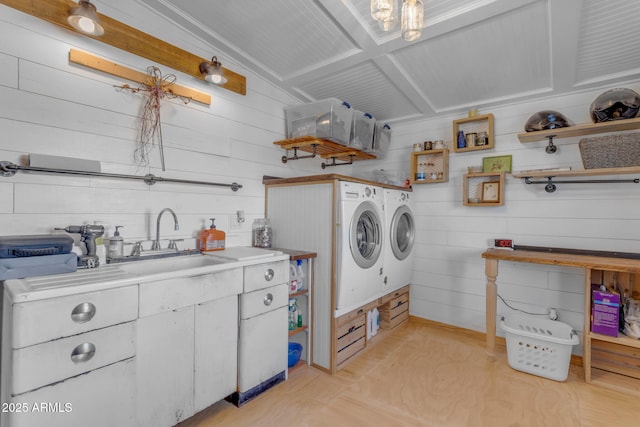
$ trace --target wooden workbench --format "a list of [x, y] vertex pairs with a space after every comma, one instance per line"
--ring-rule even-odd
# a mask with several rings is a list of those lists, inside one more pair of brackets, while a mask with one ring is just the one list
[[[611, 337], [591, 332], [590, 323], [591, 301], [590, 297], [592, 284], [602, 280], [609, 284], [612, 280], [620, 280], [627, 289], [634, 290], [634, 282], [640, 284], [640, 260], [605, 256], [519, 250], [489, 249], [481, 255], [485, 259], [486, 289], [486, 342], [487, 352], [492, 356], [495, 352], [497, 289], [498, 264], [499, 260], [582, 268], [585, 272], [584, 352], [582, 361], [585, 368], [585, 380], [589, 383], [593, 381], [610, 388], [640, 393], [640, 359], [638, 355], [640, 347], [640, 340], [635, 340], [621, 334], [617, 337]], [[607, 358], [603, 358], [601, 349], [607, 346], [606, 352], [619, 359], [615, 362], [621, 367], [616, 368]], [[640, 290], [636, 284], [636, 291]]]

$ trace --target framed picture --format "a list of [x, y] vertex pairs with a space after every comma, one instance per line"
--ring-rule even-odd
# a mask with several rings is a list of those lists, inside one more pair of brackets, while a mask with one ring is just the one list
[[505, 156], [485, 157], [483, 159], [483, 172], [511, 172], [512, 168], [512, 155], [503, 155]]
[[488, 181], [482, 183], [482, 202], [493, 202], [500, 203], [500, 181]]

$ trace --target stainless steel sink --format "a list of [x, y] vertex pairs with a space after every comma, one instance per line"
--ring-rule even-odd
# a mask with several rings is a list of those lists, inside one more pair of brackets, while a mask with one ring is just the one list
[[211, 257], [200, 254], [195, 255], [164, 257], [157, 259], [150, 259], [144, 258], [131, 262], [122, 262], [117, 264], [118, 269], [134, 275], [146, 275], [159, 274], [181, 270], [192, 269], [202, 267], [207, 267], [228, 262], [230, 261]]

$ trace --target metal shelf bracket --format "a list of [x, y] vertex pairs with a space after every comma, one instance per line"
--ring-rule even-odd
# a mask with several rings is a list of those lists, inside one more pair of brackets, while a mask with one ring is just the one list
[[327, 167], [338, 166], [345, 165], [349, 165], [353, 164], [355, 154], [349, 154], [349, 161], [347, 162], [336, 163], [336, 157], [331, 157], [332, 162], [327, 164], [328, 163], [323, 162], [321, 165], [322, 169], [324, 169]]
[[557, 135], [550, 135], [548, 136], [547, 137], [549, 142], [545, 150], [547, 154], [554, 154], [557, 152], [558, 148], [553, 142], [553, 138]]
[[546, 181], [535, 181], [530, 178], [532, 177], [523, 177], [525, 184], [540, 184], [545, 185], [545, 191], [549, 193], [555, 192], [557, 188], [556, 184], [573, 184], [594, 183], [598, 184], [603, 183], [640, 183], [640, 178], [630, 179], [600, 179], [578, 180], [558, 180], [554, 181], [554, 176], [548, 176]]
[[292, 157], [288, 157], [288, 153], [290, 151], [286, 149], [287, 155], [281, 157], [282, 163], [286, 164], [288, 160], [296, 160], [308, 158], [315, 158], [317, 154], [317, 148], [319, 144], [311, 144], [313, 150], [311, 154], [302, 156], [298, 156], [297, 152], [300, 147], [292, 147], [294, 153]]

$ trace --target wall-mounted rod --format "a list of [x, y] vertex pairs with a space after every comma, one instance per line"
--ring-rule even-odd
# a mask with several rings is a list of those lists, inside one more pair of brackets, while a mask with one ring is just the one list
[[18, 171], [24, 171], [50, 173], [90, 176], [124, 179], [142, 180], [148, 185], [152, 185], [158, 182], [167, 182], [225, 187], [229, 187], [232, 191], [236, 191], [243, 186], [237, 183], [228, 184], [200, 181], [158, 177], [152, 174], [148, 174], [143, 176], [135, 175], [118, 174], [99, 172], [49, 168], [17, 165], [13, 163], [5, 161], [0, 161], [0, 176], [5, 177], [11, 177]]
[[524, 177], [524, 182], [527, 184], [541, 184], [545, 185], [545, 191], [549, 193], [555, 192], [556, 188], [556, 184], [571, 184], [594, 183], [640, 183], [640, 178], [632, 179], [600, 179], [578, 180], [566, 180], [554, 181], [552, 177], [547, 177], [547, 181], [534, 181], [529, 177]]

